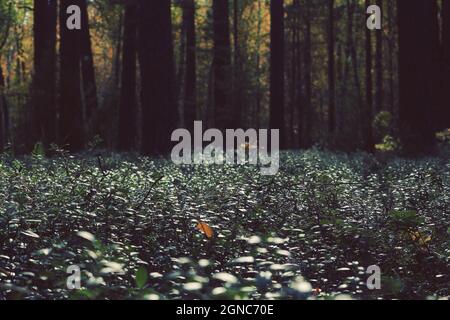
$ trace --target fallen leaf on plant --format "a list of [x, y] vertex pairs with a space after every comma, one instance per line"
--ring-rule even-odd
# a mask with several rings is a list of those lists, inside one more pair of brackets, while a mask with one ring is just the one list
[[196, 228], [201, 232], [206, 235], [207, 238], [210, 239], [213, 237], [213, 230], [209, 225], [205, 223], [200, 221], [197, 225]]

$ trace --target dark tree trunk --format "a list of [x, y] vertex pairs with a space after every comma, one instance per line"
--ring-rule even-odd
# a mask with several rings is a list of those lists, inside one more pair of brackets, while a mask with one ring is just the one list
[[[376, 59], [375, 57], [376, 63], [375, 67], [376, 69], [376, 84], [375, 105], [375, 111], [378, 112], [382, 111], [384, 109], [383, 106], [383, 30], [377, 30], [376, 33]], [[377, 0], [377, 5], [382, 9], [381, 12], [383, 12], [383, 0]]]
[[408, 1], [398, 0], [399, 48], [400, 114], [401, 137], [404, 150], [408, 153], [426, 153], [434, 149], [434, 139], [432, 109], [430, 105], [432, 98], [432, 80], [434, 76], [432, 65], [432, 8], [430, 0], [420, 0]]
[[197, 62], [196, 51], [196, 35], [195, 12], [196, 12], [194, 0], [185, 0], [183, 4], [183, 19], [185, 26], [186, 48], [185, 55], [185, 72], [183, 105], [184, 109], [184, 120], [186, 128], [192, 131], [194, 122], [197, 118], [197, 101], [196, 97], [197, 91], [197, 85], [196, 66]]
[[81, 63], [81, 69], [85, 110], [87, 119], [90, 119], [93, 113], [98, 108], [97, 89], [94, 65], [89, 24], [88, 8], [86, 0], [80, 1], [81, 7], [82, 22], [81, 49], [80, 55]]
[[239, 31], [240, 7], [239, 0], [233, 0], [233, 40], [234, 44], [233, 61], [233, 88], [232, 92], [233, 96], [233, 104], [232, 108], [235, 127], [239, 127], [241, 123], [241, 113], [243, 105], [242, 102], [242, 66], [241, 53]]
[[355, 86], [356, 96], [358, 106], [358, 110], [362, 111], [364, 107], [363, 95], [361, 87], [358, 55], [354, 37], [354, 19], [356, 4], [356, 0], [347, 0], [348, 31], [347, 38], [347, 49], [350, 59], [351, 65], [350, 64], [346, 67], [352, 67], [353, 79], [353, 85]]
[[290, 119], [289, 124], [289, 128], [288, 143], [291, 148], [295, 148], [296, 141], [295, 140], [295, 115], [297, 109], [298, 118], [297, 125], [299, 146], [303, 146], [304, 116], [304, 107], [302, 101], [303, 89], [302, 60], [301, 39], [300, 18], [301, 9], [299, 0], [294, 0], [291, 20], [291, 58], [289, 59], [291, 62], [290, 70], [291, 68], [290, 95], [290, 101], [289, 106], [290, 108], [288, 118]]
[[140, 0], [139, 45], [139, 57], [141, 73], [142, 98], [142, 117], [143, 125], [142, 152], [149, 155], [167, 153], [171, 148], [171, 135], [176, 126], [177, 120], [177, 106], [174, 97], [174, 80], [175, 76], [174, 57], [172, 37], [171, 6], [170, 1], [162, 0]]
[[285, 48], [284, 33], [284, 4], [283, 0], [271, 0], [270, 6], [271, 14], [271, 28], [270, 37], [271, 41], [270, 48], [271, 53], [270, 58], [270, 129], [280, 129], [280, 148], [286, 148], [286, 141], [284, 113], [284, 85], [285, 81], [284, 76], [284, 68], [285, 64], [284, 57]]
[[215, 126], [222, 130], [235, 127], [234, 118], [235, 120], [234, 108], [231, 104], [231, 46], [230, 37], [229, 14], [229, 7], [228, 0], [213, 0], [213, 31], [214, 35], [213, 64], [213, 91], [215, 114]]
[[450, 83], [450, 2], [445, 0], [442, 3], [442, 49], [441, 47], [442, 57], [442, 103], [438, 111], [438, 120], [436, 121], [439, 130], [446, 128], [450, 128], [450, 95], [447, 89]]
[[394, 69], [395, 65], [394, 64], [394, 60], [396, 55], [394, 53], [394, 48], [396, 43], [395, 39], [396, 21], [394, 21], [394, 14], [396, 7], [396, 2], [388, 2], [387, 4], [388, 8], [388, 26], [389, 30], [392, 30], [388, 37], [387, 41], [388, 53], [387, 51], [388, 57], [388, 62], [387, 60], [388, 65], [389, 81], [389, 110], [394, 117], [395, 117], [397, 113], [396, 106], [396, 101], [395, 97], [396, 93], [395, 86], [395, 80], [397, 72]]
[[329, 13], [328, 26], [328, 83], [329, 96], [328, 115], [329, 126], [328, 124], [330, 134], [333, 134], [335, 132], [336, 122], [335, 120], [336, 116], [335, 93], [335, 41], [334, 26], [335, 22], [334, 13], [334, 0], [328, 0], [328, 9]]
[[[371, 123], [372, 125], [373, 101], [373, 89], [372, 66], [372, 45], [371, 32], [372, 32], [369, 28], [365, 28], [365, 44], [366, 66], [365, 72], [366, 78], [366, 97], [365, 110], [361, 110], [361, 121], [363, 132], [364, 147], [366, 151], [371, 152], [373, 151], [373, 143], [372, 130]], [[366, 7], [370, 7], [370, 0], [366, 0], [365, 3]]]
[[118, 147], [120, 151], [132, 151], [135, 147], [137, 133], [136, 129], [137, 125], [137, 116], [136, 78], [137, 72], [136, 71], [137, 52], [136, 48], [137, 42], [137, 26], [138, 22], [137, 7], [135, 4], [126, 4], [125, 9], [122, 57], [122, 71], [120, 97], [119, 114], [119, 122]]
[[[0, 152], [2, 152], [5, 146], [8, 141], [9, 129], [9, 111], [7, 103], [5, 94], [6, 84], [5, 78], [3, 73], [2, 62], [2, 57], [1, 52], [6, 44], [8, 40], [9, 35], [11, 26], [12, 18], [10, 17], [4, 25], [5, 31], [0, 42]], [[12, 5], [10, 2], [8, 15], [11, 15]]]
[[311, 38], [311, 19], [310, 15], [311, 9], [311, 0], [306, 1], [305, 33], [304, 56], [304, 75], [305, 97], [305, 122], [305, 134], [304, 147], [307, 148], [311, 147], [312, 143], [312, 130], [313, 126], [312, 91], [312, 61]]
[[261, 44], [262, 22], [262, 7], [261, 0], [257, 0], [258, 2], [258, 14], [257, 12], [258, 17], [257, 24], [256, 57], [256, 106], [255, 115], [256, 121], [256, 128], [259, 129], [261, 125], [260, 124], [261, 114], [260, 116], [261, 110], [261, 99], [262, 101], [261, 92], [261, 56], [260, 52], [261, 48]]
[[3, 74], [3, 70], [1, 64], [1, 58], [0, 61], [0, 153], [4, 148], [5, 146], [8, 141], [9, 121], [9, 115], [7, 103], [6, 98], [3, 92], [4, 92], [5, 88], [5, 79]]
[[33, 144], [39, 141], [43, 142], [47, 149], [51, 143], [56, 143], [56, 55], [57, 11], [57, 0], [44, 1], [36, 0], [34, 2], [34, 71], [32, 89], [33, 113]]
[[81, 46], [82, 30], [69, 30], [66, 26], [66, 22], [69, 15], [66, 13], [69, 6], [74, 5], [82, 6], [82, 0], [61, 0], [60, 5], [60, 100], [60, 110], [59, 127], [61, 143], [66, 148], [71, 151], [80, 151], [84, 146], [84, 138], [85, 140], [83, 117], [81, 93], [81, 84], [80, 51]]

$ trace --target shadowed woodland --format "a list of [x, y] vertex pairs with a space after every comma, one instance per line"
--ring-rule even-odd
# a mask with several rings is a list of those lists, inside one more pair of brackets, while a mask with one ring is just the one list
[[[446, 87], [450, 74], [449, 29], [450, 11], [445, 1], [414, 1], [402, 8], [403, 1], [376, 1], [382, 9], [382, 29], [371, 31], [366, 26], [368, 1], [323, 1], [318, 5], [309, 1], [206, 1], [65, 1], [5, 1], [1, 1], [1, 125], [0, 146], [20, 153], [29, 152], [39, 143], [47, 150], [54, 144], [71, 151], [83, 151], [93, 143], [100, 147], [123, 151], [140, 151], [145, 154], [164, 154], [170, 150], [170, 135], [174, 128], [191, 128], [195, 120], [201, 120], [210, 128], [272, 128], [281, 130], [281, 144], [284, 149], [305, 149], [315, 146], [346, 151], [359, 150], [373, 151], [391, 144], [410, 154], [434, 151], [436, 134], [448, 128], [450, 119]], [[70, 16], [65, 10], [74, 3], [82, 9], [81, 30], [69, 30], [63, 27]]]
[[[338, 298], [389, 299], [443, 298], [449, 296], [450, 174], [450, 0], [42, 0], [0, 0], [0, 299], [331, 299]], [[274, 177], [262, 177], [255, 166], [176, 166], [166, 159], [173, 147], [172, 132], [180, 127], [193, 131], [194, 121], [202, 121], [205, 128], [230, 129], [280, 129], [281, 171]], [[76, 291], [65, 290], [65, 270], [70, 264], [83, 267], [83, 289]], [[373, 291], [365, 286], [367, 266], [379, 265], [383, 273], [382, 289]], [[370, 30], [367, 26], [369, 5], [381, 7], [381, 29]], [[80, 10], [80, 28], [71, 30], [66, 25], [73, 15], [66, 10], [75, 4]]]

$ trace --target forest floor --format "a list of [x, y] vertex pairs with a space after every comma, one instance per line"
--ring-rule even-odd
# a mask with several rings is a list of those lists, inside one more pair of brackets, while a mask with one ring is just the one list
[[[448, 297], [450, 293], [450, 162], [448, 156], [417, 159], [407, 159], [390, 156], [376, 157], [363, 154], [347, 155], [316, 151], [282, 153], [280, 173], [275, 176], [262, 176], [255, 166], [200, 166], [179, 167], [166, 160], [113, 154], [75, 156], [61, 155], [48, 160], [37, 155], [18, 160], [5, 155], [0, 158], [0, 299], [56, 299], [75, 298], [98, 299], [323, 299], [347, 298], [366, 299], [406, 299]], [[369, 290], [367, 269], [375, 265], [381, 270], [381, 289]], [[81, 290], [68, 290], [67, 283], [75, 285], [78, 267], [81, 273]]]

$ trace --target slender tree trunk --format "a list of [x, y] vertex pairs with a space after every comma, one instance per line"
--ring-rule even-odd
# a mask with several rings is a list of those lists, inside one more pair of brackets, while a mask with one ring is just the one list
[[[379, 112], [383, 110], [383, 94], [384, 90], [383, 85], [383, 30], [377, 30], [376, 33], [376, 67], [375, 65], [376, 71], [376, 83], [375, 106], [375, 112]], [[377, 5], [382, 9], [381, 12], [383, 12], [383, 0], [377, 0]]]
[[0, 42], [0, 152], [2, 152], [5, 146], [8, 141], [9, 131], [9, 111], [6, 99], [5, 93], [6, 87], [6, 83], [3, 71], [2, 64], [2, 57], [1, 53], [8, 40], [9, 35], [11, 26], [11, 17], [12, 3], [9, 4], [8, 14], [9, 18], [4, 25], [5, 31], [2, 38]]
[[[112, 87], [114, 91], [118, 90], [120, 86], [121, 66], [121, 56], [123, 39], [124, 27], [124, 14], [122, 10], [120, 10], [119, 24], [117, 28], [117, 32], [118, 36], [115, 40], [115, 46], [113, 60], [114, 61], [113, 66], [113, 70], [112, 72], [113, 76]], [[115, 96], [113, 100], [117, 99]], [[113, 103], [114, 107], [117, 106]]]
[[294, 99], [295, 103], [292, 112], [291, 117], [292, 143], [292, 147], [295, 147], [295, 137], [294, 133], [295, 125], [295, 110], [297, 110], [298, 115], [297, 119], [299, 120], [297, 124], [298, 136], [298, 145], [303, 148], [304, 144], [304, 134], [305, 111], [303, 101], [303, 65], [301, 41], [301, 13], [302, 9], [299, 0], [294, 0], [294, 6], [296, 7], [295, 14], [295, 20], [296, 22], [294, 27], [295, 31], [294, 43], [295, 47], [295, 55], [294, 59], [296, 60], [296, 80], [297, 85], [296, 87]]
[[137, 131], [136, 132], [137, 122], [137, 99], [136, 95], [137, 57], [137, 52], [136, 48], [137, 42], [137, 8], [135, 4], [126, 4], [125, 9], [123, 43], [121, 89], [120, 94], [119, 117], [119, 128], [118, 147], [120, 151], [129, 151], [134, 149], [136, 145]]
[[[372, 66], [372, 46], [371, 31], [369, 28], [365, 28], [365, 45], [366, 65], [366, 69], [365, 73], [366, 77], [366, 97], [365, 110], [361, 110], [361, 120], [363, 132], [364, 146], [365, 150], [369, 152], [373, 152], [373, 141], [371, 123], [372, 123], [373, 103], [373, 89]], [[370, 6], [370, 0], [365, 0], [365, 6], [368, 7]]]
[[330, 134], [334, 134], [336, 125], [336, 121], [335, 120], [336, 116], [335, 93], [335, 41], [334, 26], [335, 22], [334, 15], [334, 0], [328, 0], [329, 19], [328, 20], [328, 86], [329, 94], [328, 119], [329, 123], [328, 126]]
[[213, 31], [214, 35], [213, 64], [213, 91], [215, 114], [215, 118], [216, 126], [222, 130], [235, 127], [236, 123], [234, 123], [235, 117], [234, 108], [231, 104], [231, 45], [230, 38], [229, 15], [229, 5], [228, 0], [213, 0]]
[[312, 136], [313, 120], [312, 97], [312, 61], [311, 38], [311, 19], [310, 15], [311, 9], [311, 1], [307, 0], [306, 3], [305, 37], [304, 52], [304, 67], [305, 105], [305, 136], [304, 147], [308, 148], [312, 146]]
[[174, 85], [175, 72], [174, 59], [174, 51], [172, 39], [171, 4], [168, 0], [140, 0], [139, 46], [139, 59], [141, 72], [143, 133], [142, 142], [142, 150], [144, 154], [163, 154], [169, 152], [171, 148], [171, 134], [176, 127], [177, 119], [177, 106], [174, 97], [175, 90]]
[[198, 119], [197, 110], [197, 75], [196, 77], [197, 67], [196, 42], [196, 25], [195, 21], [196, 11], [194, 0], [185, 0], [183, 8], [183, 19], [185, 24], [186, 34], [186, 49], [185, 64], [186, 68], [185, 72], [183, 105], [184, 109], [184, 118], [185, 126], [192, 132], [194, 121]]
[[33, 144], [38, 141], [42, 141], [47, 149], [51, 143], [56, 143], [56, 64], [57, 0], [44, 1], [36, 0], [34, 2], [34, 71], [32, 87], [33, 115], [34, 140]]
[[270, 61], [270, 129], [280, 129], [280, 148], [286, 148], [286, 141], [284, 111], [284, 85], [285, 81], [284, 76], [284, 68], [285, 64], [284, 57], [285, 48], [284, 33], [284, 4], [283, 0], [271, 0], [270, 4], [271, 8], [271, 28], [270, 37], [271, 41], [270, 48], [271, 52]]
[[89, 18], [88, 13], [87, 0], [83, 0], [80, 2], [81, 6], [82, 23], [81, 48], [80, 56], [81, 62], [81, 68], [85, 109], [87, 119], [90, 119], [93, 113], [98, 108], [97, 89], [94, 65], [89, 24]]
[[388, 1], [388, 16], [389, 30], [392, 30], [388, 37], [388, 61], [389, 83], [389, 111], [391, 112], [392, 116], [396, 116], [397, 113], [395, 96], [396, 92], [395, 87], [395, 81], [396, 73], [394, 69], [394, 47], [396, 44], [393, 32], [394, 33], [396, 22], [394, 22], [394, 11], [396, 6], [394, 2]]
[[5, 80], [2, 67], [1, 64], [1, 58], [0, 61], [0, 152], [3, 150], [7, 142], [8, 138], [8, 131], [9, 115], [7, 103], [6, 98], [4, 94], [5, 86]]
[[[433, 74], [432, 61], [432, 8], [430, 4], [430, 0], [422, 0], [406, 1], [398, 0], [399, 48], [399, 69], [400, 91], [400, 114], [401, 134], [402, 144], [405, 152], [410, 153], [426, 153], [432, 151], [434, 146], [434, 139], [432, 110], [428, 107], [432, 99], [432, 92], [431, 87]], [[420, 25], [417, 21], [421, 21]], [[420, 42], [420, 46], [416, 45]]]
[[[298, 0], [294, 0], [292, 13], [290, 19], [290, 34], [290, 56], [287, 61], [291, 62], [289, 69], [288, 75], [290, 75], [290, 81], [288, 81], [289, 100], [287, 114], [288, 112], [287, 118], [289, 121], [288, 132], [286, 141], [289, 146], [293, 148], [294, 146], [294, 130], [295, 130], [293, 122], [295, 110], [296, 107], [299, 107], [297, 97], [300, 84], [297, 82], [298, 78], [298, 74], [299, 62], [297, 52], [299, 45], [297, 42], [298, 38], [299, 28], [297, 10], [299, 10], [299, 5]], [[299, 112], [300, 115], [303, 112]]]
[[180, 122], [178, 125], [182, 127], [186, 127], [185, 121], [185, 98], [185, 90], [186, 82], [185, 84], [186, 76], [186, 57], [187, 51], [186, 44], [187, 32], [186, 9], [185, 10], [186, 4], [185, 0], [179, 2], [182, 10], [182, 21], [180, 33], [180, 38], [178, 48], [178, 53], [179, 59], [178, 64], [175, 65], [176, 73], [175, 79], [176, 83], [176, 97], [178, 112]]
[[[233, 116], [234, 120], [233, 121], [236, 127], [240, 127], [242, 121], [241, 114], [243, 106], [242, 87], [243, 89], [242, 78], [242, 63], [243, 59], [241, 53], [242, 55], [240, 44], [239, 30], [240, 8], [240, 0], [233, 0], [233, 29], [234, 55], [233, 78]], [[243, 42], [245, 43], [245, 39]]]
[[81, 7], [83, 0], [61, 0], [60, 5], [60, 100], [60, 109], [59, 126], [61, 143], [71, 151], [80, 151], [84, 146], [85, 139], [83, 119], [81, 92], [81, 78], [80, 53], [82, 34], [82, 30], [69, 30], [66, 26], [66, 22], [69, 16], [66, 12], [68, 7], [75, 4]]
[[261, 117], [260, 113], [261, 113], [261, 58], [260, 52], [261, 48], [262, 18], [262, 9], [261, 0], [257, 0], [258, 4], [258, 16], [256, 42], [256, 112], [255, 116], [256, 120], [256, 127], [258, 130], [261, 126], [260, 121]]
[[348, 49], [350, 54], [351, 60], [351, 65], [353, 68], [353, 80], [355, 88], [358, 107], [358, 110], [363, 110], [364, 106], [364, 101], [361, 85], [359, 71], [360, 73], [359, 67], [359, 63], [357, 49], [355, 44], [353, 23], [354, 25], [354, 16], [356, 4], [355, 0], [350, 0], [348, 3], [348, 17], [349, 21], [348, 30]]

